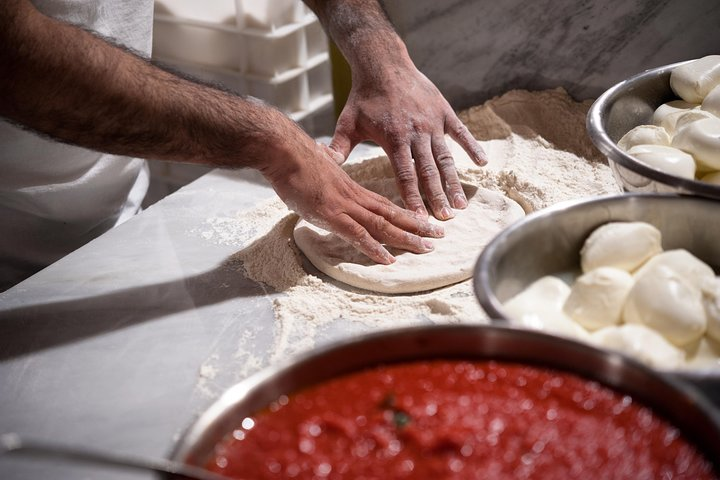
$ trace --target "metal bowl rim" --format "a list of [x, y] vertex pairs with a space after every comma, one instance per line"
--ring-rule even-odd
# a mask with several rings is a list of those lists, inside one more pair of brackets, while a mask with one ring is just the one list
[[[364, 334], [351, 339], [338, 340], [315, 350], [295, 355], [276, 365], [267, 367], [230, 387], [183, 432], [175, 444], [170, 458], [183, 463], [200, 439], [202, 434], [224, 415], [233, 410], [254, 391], [285, 372], [298, 368], [313, 360], [350, 347], [383, 339], [399, 340], [405, 337], [431, 332], [435, 335], [450, 334], [465, 331], [478, 337], [496, 335], [510, 336], [509, 339], [530, 340], [553, 345], [568, 351], [573, 349], [583, 355], [596, 357], [605, 364], [613, 365], [626, 370], [634, 370], [644, 376], [664, 384], [690, 400], [700, 414], [707, 418], [715, 431], [720, 433], [720, 413], [715, 411], [709, 401], [701, 394], [697, 388], [662, 372], [657, 371], [621, 353], [603, 350], [582, 342], [534, 331], [503, 326], [489, 325], [457, 324], [453, 325], [418, 325], [406, 327], [400, 327]], [[577, 372], [573, 365], [567, 365], [567, 368], [551, 366], [544, 367], [574, 374], [591, 381], [597, 381], [617, 391], [622, 390], [621, 386], [608, 385], [605, 381]], [[419, 351], [416, 359], [393, 359], [390, 354], [387, 364], [410, 361], [418, 361], [424, 358]], [[370, 362], [363, 367], [353, 370], [358, 371], [378, 365], [377, 362]], [[478, 350], [477, 359], [494, 359], [487, 354], [483, 358], [482, 351]], [[498, 361], [513, 361], [511, 355]], [[536, 363], [542, 367], [545, 360], [539, 359]], [[521, 355], [517, 355], [519, 363]], [[467, 358], [473, 358], [468, 353]], [[466, 355], [457, 355], [461, 358]]]

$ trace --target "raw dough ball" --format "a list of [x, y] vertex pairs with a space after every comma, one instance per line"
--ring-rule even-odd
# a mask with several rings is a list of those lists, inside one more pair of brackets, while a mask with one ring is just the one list
[[618, 147], [623, 150], [626, 151], [637, 145], [649, 145], [647, 144], [669, 146], [671, 141], [667, 131], [663, 127], [652, 125], [641, 125], [634, 128], [624, 135], [618, 142]]
[[529, 329], [542, 331], [572, 338], [586, 339], [589, 335], [583, 328], [563, 313], [563, 307], [570, 293], [570, 287], [561, 280], [553, 276], [546, 276], [539, 279], [503, 304], [503, 311], [513, 325]]
[[582, 272], [587, 272], [603, 266], [614, 267], [630, 272], [636, 269], [652, 256], [662, 251], [660, 231], [652, 225], [644, 222], [611, 222], [601, 226], [593, 231], [586, 240], [580, 252]]
[[655, 145], [639, 145], [631, 148], [627, 153], [635, 158], [640, 162], [652, 168], [668, 174], [690, 179], [694, 179], [696, 166], [693, 157], [689, 154], [677, 148], [667, 146]]
[[720, 85], [718, 85], [708, 93], [708, 94], [704, 99], [701, 106], [702, 110], [706, 111], [715, 115], [715, 116], [720, 117]]
[[705, 332], [707, 323], [702, 302], [701, 290], [671, 268], [662, 264], [658, 264], [643, 270], [642, 274], [637, 275], [635, 283], [628, 295], [623, 313], [623, 318], [626, 323], [645, 325], [657, 331], [675, 345], [682, 346], [700, 338]]
[[653, 114], [651, 122], [657, 126], [662, 126], [665, 118], [669, 115], [679, 112], [686, 112], [699, 107], [699, 104], [690, 103], [683, 100], [674, 100], [659, 106]]
[[[297, 245], [315, 267], [334, 279], [359, 288], [384, 293], [406, 293], [430, 290], [462, 281], [471, 277], [476, 260], [487, 243], [504, 228], [524, 216], [524, 211], [517, 203], [496, 192], [472, 186], [464, 185], [469, 207], [463, 210], [454, 210], [455, 218], [442, 222], [431, 217], [431, 222], [442, 225], [446, 235], [440, 239], [433, 239], [434, 250], [430, 253], [420, 254], [397, 250], [391, 250], [397, 261], [390, 265], [377, 264], [335, 235], [302, 219], [295, 227], [294, 238]], [[365, 186], [399, 204], [400, 198], [394, 178], [383, 178], [369, 183]]]
[[720, 84], [720, 55], [710, 55], [684, 65], [673, 70], [670, 77], [670, 86], [675, 93], [684, 100], [693, 103], [701, 103], [708, 93], [716, 86]]
[[654, 368], [671, 369], [679, 367], [685, 361], [685, 353], [680, 349], [670, 343], [659, 333], [643, 325], [625, 324], [626, 325], [606, 327], [591, 334], [591, 341], [599, 346], [619, 351], [632, 357]]
[[634, 282], [632, 275], [626, 271], [610, 267], [600, 267], [578, 277], [572, 286], [570, 294], [563, 308], [564, 312], [581, 325], [589, 330], [594, 330], [619, 323], [625, 300]]
[[672, 146], [680, 149], [691, 154], [701, 167], [712, 170], [720, 170], [720, 119], [706, 112], [711, 117], [697, 120], [687, 124], [679, 128], [672, 141]]

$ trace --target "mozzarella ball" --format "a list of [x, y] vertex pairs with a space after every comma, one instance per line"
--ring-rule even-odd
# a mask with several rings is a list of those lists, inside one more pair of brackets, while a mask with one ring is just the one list
[[618, 142], [618, 147], [623, 150], [626, 151], [637, 145], [646, 145], [648, 144], [669, 146], [671, 142], [670, 137], [665, 129], [665, 128], [653, 125], [641, 125], [634, 128], [624, 135]]
[[582, 339], [587, 338], [588, 334], [582, 327], [564, 314], [562, 309], [570, 293], [570, 287], [558, 278], [551, 276], [546, 276], [537, 280], [521, 292], [503, 304], [503, 311], [513, 325], [529, 329], [542, 331], [568, 337]]
[[577, 278], [572, 287], [563, 309], [566, 314], [588, 330], [594, 330], [619, 323], [625, 300], [634, 282], [633, 276], [626, 271], [610, 267], [599, 267]]
[[712, 113], [698, 109], [675, 112], [666, 116], [661, 123], [661, 127], [668, 133], [669, 137], [673, 137], [683, 127], [695, 121], [708, 118], [717, 118]]
[[635, 282], [627, 297], [623, 313], [623, 320], [629, 324], [639, 324], [644, 325], [657, 331], [672, 343], [678, 346], [682, 346], [699, 339], [705, 332], [707, 324], [700, 289], [695, 286], [671, 268], [665, 265], [660, 264], [643, 270], [642, 274], [636, 276]]
[[591, 342], [599, 346], [619, 351], [654, 368], [667, 369], [673, 369], [681, 366], [685, 359], [685, 352], [667, 341], [664, 337], [657, 332], [643, 325], [625, 324], [625, 325], [605, 327], [591, 334]]
[[610, 222], [594, 230], [587, 238], [580, 252], [582, 271], [586, 273], [597, 268], [605, 266], [618, 268], [630, 272], [636, 269], [652, 256], [661, 252], [661, 233], [656, 227], [644, 222]]
[[696, 167], [693, 157], [689, 154], [677, 148], [657, 145], [638, 145], [630, 149], [627, 153], [632, 156], [640, 162], [650, 167], [665, 173], [676, 176], [689, 179], [694, 179]]
[[686, 112], [697, 108], [701, 105], [687, 102], [683, 100], [674, 100], [661, 105], [654, 111], [651, 122], [657, 126], [662, 126], [665, 119], [668, 115], [680, 112]]
[[670, 86], [675, 93], [684, 100], [693, 103], [701, 103], [708, 93], [716, 86], [720, 84], [720, 55], [711, 55], [699, 59], [680, 67], [675, 68], [672, 72], [670, 78]]
[[689, 123], [678, 129], [672, 140], [672, 146], [682, 150], [692, 155], [699, 165], [712, 170], [720, 170], [720, 119], [708, 113], [712, 117], [697, 120]]
[[713, 269], [708, 265], [685, 249], [673, 249], [658, 254], [653, 257], [635, 273], [636, 279], [647, 271], [658, 266], [669, 267], [700, 291], [707, 284], [715, 279], [715, 274]]
[[715, 277], [713, 279], [704, 281], [701, 287], [704, 309], [706, 314], [707, 324], [707, 335], [720, 343], [720, 278]]
[[718, 85], [709, 92], [702, 102], [701, 109], [708, 112], [713, 114], [718, 117], [720, 117], [720, 85]]

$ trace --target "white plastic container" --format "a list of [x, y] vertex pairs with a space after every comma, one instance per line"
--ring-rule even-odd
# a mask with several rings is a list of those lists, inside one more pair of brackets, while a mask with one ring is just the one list
[[316, 56], [316, 60], [313, 65], [309, 67], [307, 72], [309, 89], [309, 101], [312, 102], [324, 96], [332, 93], [332, 80], [330, 63], [327, 54], [323, 57], [321, 56]]
[[[244, 16], [242, 11], [238, 12], [235, 0], [155, 0], [155, 14], [163, 15], [169, 17], [181, 20], [194, 20], [216, 24], [220, 24], [232, 26], [243, 26]], [[242, 8], [242, 3], [241, 1], [239, 7]]]
[[246, 70], [247, 66], [246, 44], [241, 37], [240, 30], [236, 27], [214, 24], [191, 20], [182, 20], [162, 15], [155, 15], [153, 41], [153, 57], [178, 60], [187, 63], [225, 68], [242, 72]]
[[313, 17], [314, 21], [307, 23], [305, 30], [305, 35], [307, 47], [307, 51], [308, 59], [312, 59], [317, 56], [328, 52], [328, 39], [319, 21]]
[[254, 29], [244, 29], [243, 33], [247, 54], [247, 74], [273, 77], [293, 69], [304, 66], [307, 62], [308, 56], [305, 25], [301, 23], [293, 23], [271, 32], [267, 32]]
[[299, 0], [236, 0], [238, 20], [240, 25], [245, 25], [251, 28], [255, 28], [272, 31], [292, 23], [301, 22], [308, 15], [309, 11], [305, 5]]

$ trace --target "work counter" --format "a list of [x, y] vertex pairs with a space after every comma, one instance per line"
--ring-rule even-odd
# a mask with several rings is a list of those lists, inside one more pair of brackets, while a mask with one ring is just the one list
[[[228, 218], [273, 196], [274, 192], [256, 171], [212, 171], [6, 292], [0, 294], [0, 433], [14, 432], [27, 437], [142, 456], [167, 457], [180, 434], [228, 387], [268, 364], [275, 321], [271, 307], [274, 294], [227, 265], [227, 259], [239, 250], [235, 243], [209, 242], [201, 235], [208, 218]], [[36, 478], [69, 479], [98, 478], [157, 478], [149, 474], [20, 457], [0, 458], [0, 478], [7, 480]], [[343, 334], [341, 327], [319, 334], [319, 343]]]
[[[273, 300], [280, 294], [242, 275], [229, 259], [244, 247], [236, 242], [208, 241], [208, 219], [231, 218], [275, 196], [273, 191], [257, 172], [214, 170], [6, 292], [0, 294], [0, 433], [15, 432], [22, 436], [124, 454], [167, 458], [180, 435], [225, 389], [279, 359], [273, 347], [278, 330], [272, 308]], [[67, 479], [154, 479], [153, 474], [22, 457], [0, 458], [0, 478], [7, 480], [36, 478]], [[338, 319], [315, 335], [317, 346], [372, 328]], [[375, 152], [360, 147], [353, 152], [354, 160], [371, 156]]]

